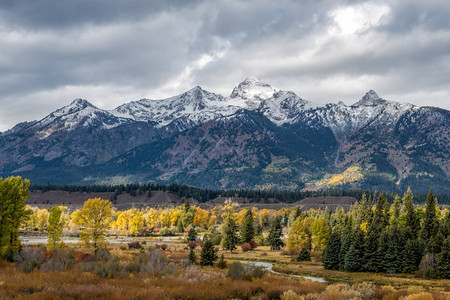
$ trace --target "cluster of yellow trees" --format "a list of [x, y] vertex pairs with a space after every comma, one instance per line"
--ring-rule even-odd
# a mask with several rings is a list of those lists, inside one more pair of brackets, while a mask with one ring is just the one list
[[[144, 229], [152, 228], [167, 229], [173, 232], [182, 232], [191, 225], [207, 230], [218, 225], [223, 224], [228, 215], [232, 215], [239, 231], [243, 224], [248, 210], [252, 210], [253, 226], [268, 229], [276, 217], [280, 218], [287, 234], [287, 249], [299, 249], [303, 248], [320, 250], [325, 247], [331, 232], [329, 221], [331, 213], [326, 210], [311, 210], [302, 213], [298, 208], [283, 208], [278, 210], [270, 209], [246, 208], [240, 209], [237, 203], [228, 201], [223, 205], [219, 205], [209, 209], [184, 204], [176, 207], [135, 209], [123, 210], [112, 209], [110, 219], [105, 225], [106, 230], [121, 234], [137, 235]], [[46, 231], [48, 227], [49, 212], [46, 208], [29, 207], [31, 215], [24, 225], [30, 230]], [[68, 207], [59, 207], [61, 211], [61, 221], [66, 231], [78, 230], [80, 225], [81, 211], [77, 209], [69, 214]]]
[[288, 249], [299, 249], [306, 248], [309, 250], [323, 250], [327, 242], [331, 232], [331, 228], [327, 219], [328, 211], [318, 210], [309, 210], [307, 217], [305, 213], [300, 214], [290, 225], [288, 233], [287, 246]]
[[[223, 205], [216, 206], [210, 209], [206, 209], [196, 206], [192, 206], [184, 204], [176, 207], [154, 208], [119, 210], [113, 209], [111, 221], [109, 225], [109, 230], [117, 231], [123, 234], [139, 234], [143, 228], [167, 228], [177, 232], [181, 222], [183, 229], [192, 224], [200, 228], [208, 229], [216, 225], [223, 223], [224, 218], [231, 212], [235, 216], [236, 224], [240, 227], [243, 223], [247, 209], [239, 209], [239, 204], [228, 201]], [[48, 226], [49, 210], [45, 208], [32, 207], [28, 206], [28, 208], [31, 212], [29, 219], [25, 221], [23, 226], [28, 230], [46, 231]], [[264, 227], [269, 226], [273, 219], [278, 216], [284, 216], [290, 211], [287, 209], [276, 210], [270, 209], [260, 209], [253, 207], [251, 209], [253, 213], [255, 224]], [[64, 224], [64, 229], [69, 231], [78, 228], [77, 220], [80, 214], [80, 210], [69, 211], [67, 207], [59, 206], [62, 211], [61, 217]]]

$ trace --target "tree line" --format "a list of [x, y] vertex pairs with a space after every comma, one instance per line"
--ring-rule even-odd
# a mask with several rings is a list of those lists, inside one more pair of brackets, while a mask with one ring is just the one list
[[[278, 202], [287, 203], [293, 203], [309, 197], [338, 196], [349, 196], [360, 200], [363, 194], [371, 195], [375, 200], [380, 191], [358, 190], [339, 190], [335, 189], [316, 191], [260, 190], [230, 189], [232, 190], [214, 190], [204, 189], [173, 183], [169, 185], [153, 183], [148, 184], [133, 184], [111, 185], [40, 185], [34, 184], [30, 186], [30, 191], [43, 191], [41, 192], [54, 191], [81, 192], [92, 193], [107, 192], [114, 193], [113, 200], [119, 195], [123, 193], [127, 193], [133, 196], [145, 194], [151, 197], [151, 191], [165, 191], [173, 193], [179, 197], [185, 199], [192, 198], [202, 203], [221, 197], [229, 198], [230, 197], [238, 197], [248, 199], [250, 203], [264, 203], [274, 199]], [[450, 194], [436, 195], [440, 204], [450, 204]], [[414, 198], [414, 203], [419, 204], [425, 203], [427, 194], [416, 194]], [[382, 193], [389, 199], [394, 199], [397, 193], [393, 191], [383, 191]]]

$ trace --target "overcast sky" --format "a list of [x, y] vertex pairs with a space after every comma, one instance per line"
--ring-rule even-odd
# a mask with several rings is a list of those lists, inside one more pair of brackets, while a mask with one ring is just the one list
[[228, 96], [236, 85], [247, 77], [257, 77], [277, 88], [294, 91], [300, 97], [319, 103], [343, 101], [348, 105], [355, 102], [373, 88], [382, 98], [419, 105], [432, 105], [450, 109], [450, 0], [398, 0], [386, 1], [292, 0], [207, 1], [67, 0], [0, 0], [0, 132], [22, 121], [39, 119], [76, 98], [84, 98], [101, 108], [111, 109], [122, 103], [143, 98], [158, 99], [173, 96], [198, 85], [207, 90]]

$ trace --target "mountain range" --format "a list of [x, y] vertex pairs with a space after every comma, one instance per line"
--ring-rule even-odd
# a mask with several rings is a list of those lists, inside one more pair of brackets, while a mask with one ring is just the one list
[[435, 107], [421, 107], [382, 99], [372, 89], [352, 105], [347, 106], [341, 102], [319, 105], [301, 98], [292, 92], [279, 90], [257, 79], [248, 78], [235, 87], [228, 97], [206, 91], [198, 86], [182, 94], [163, 100], [143, 99], [126, 103], [112, 110], [101, 109], [80, 98], [51, 113], [41, 120], [21, 123], [0, 134], [0, 176], [19, 175], [31, 179], [32, 183], [73, 184], [115, 184], [131, 182], [174, 182], [212, 189], [295, 189], [354, 188], [402, 191], [409, 186], [415, 191], [425, 192], [430, 188], [443, 193], [450, 193], [450, 111]]

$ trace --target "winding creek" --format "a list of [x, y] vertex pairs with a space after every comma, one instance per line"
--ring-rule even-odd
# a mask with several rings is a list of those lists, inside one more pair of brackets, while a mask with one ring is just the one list
[[273, 264], [268, 262], [250, 261], [241, 260], [240, 262], [249, 265], [257, 267], [263, 267], [267, 269], [270, 272], [274, 274], [299, 278], [301, 278], [312, 281], [316, 282], [325, 283], [333, 283], [329, 280], [326, 280], [325, 278], [309, 276], [297, 275], [283, 273], [277, 272], [273, 270]]

